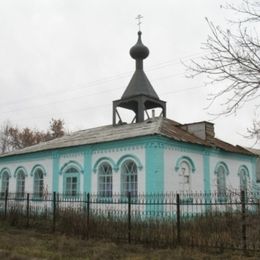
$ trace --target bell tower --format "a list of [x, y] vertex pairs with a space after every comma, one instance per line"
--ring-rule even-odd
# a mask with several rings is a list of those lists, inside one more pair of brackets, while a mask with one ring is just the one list
[[141, 37], [142, 33], [139, 29], [137, 42], [130, 50], [130, 56], [135, 60], [136, 68], [134, 73], [128, 85], [121, 98], [121, 99], [113, 101], [113, 125], [117, 125], [123, 123], [120, 115], [117, 109], [119, 107], [131, 110], [135, 113], [132, 123], [144, 122], [146, 113], [148, 116], [147, 110], [155, 108], [162, 108], [161, 116], [166, 117], [166, 102], [161, 100], [160, 100], [158, 96], [147, 77], [143, 69], [143, 60], [147, 58], [149, 54], [149, 50], [142, 42]]

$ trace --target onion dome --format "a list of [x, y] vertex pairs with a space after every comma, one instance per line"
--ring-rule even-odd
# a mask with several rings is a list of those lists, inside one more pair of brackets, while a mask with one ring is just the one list
[[133, 59], [140, 60], [147, 58], [149, 54], [149, 49], [142, 43], [141, 36], [142, 32], [140, 30], [138, 33], [138, 40], [136, 44], [130, 49], [130, 54]]
[[133, 59], [135, 59], [136, 68], [134, 73], [128, 85], [121, 98], [121, 99], [113, 101], [113, 125], [121, 124], [122, 122], [121, 117], [117, 108], [119, 107], [133, 111], [135, 115], [132, 122], [143, 122], [148, 114], [148, 110], [155, 108], [161, 108], [162, 112], [161, 113], [163, 117], [166, 117], [166, 102], [159, 99], [159, 97], [152, 86], [143, 69], [143, 60], [148, 57], [149, 53], [149, 49], [142, 43], [141, 37], [142, 33], [139, 30], [137, 43], [130, 49], [130, 54]]

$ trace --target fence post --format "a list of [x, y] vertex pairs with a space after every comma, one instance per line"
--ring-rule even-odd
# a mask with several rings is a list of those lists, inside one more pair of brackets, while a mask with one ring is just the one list
[[53, 220], [52, 231], [55, 232], [56, 226], [56, 192], [53, 192]]
[[177, 223], [177, 242], [179, 246], [181, 242], [181, 236], [180, 231], [181, 233], [180, 224], [180, 198], [179, 194], [177, 194], [176, 201], [176, 207]]
[[90, 193], [87, 193], [87, 241], [89, 238], [89, 226], [90, 228], [89, 224], [89, 220], [90, 206]]
[[132, 193], [128, 192], [128, 243], [131, 244], [131, 194]]
[[83, 194], [83, 212], [85, 217], [86, 213], [86, 206], [87, 200], [86, 202], [87, 198], [87, 194], [85, 191]]
[[246, 231], [246, 213], [245, 196], [245, 191], [243, 190], [241, 190], [241, 202], [242, 224], [242, 241], [243, 251], [245, 255], [247, 252], [247, 248]]
[[7, 215], [7, 209], [8, 195], [8, 189], [6, 189], [5, 192], [5, 197], [4, 212], [4, 219], [6, 219]]
[[30, 203], [29, 198], [30, 200], [30, 195], [31, 194], [27, 193], [26, 206], [26, 227], [29, 227], [29, 222], [30, 208]]

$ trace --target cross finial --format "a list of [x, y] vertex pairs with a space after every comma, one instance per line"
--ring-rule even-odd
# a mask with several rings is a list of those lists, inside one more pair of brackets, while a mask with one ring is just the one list
[[142, 24], [141, 19], [144, 17], [139, 14], [136, 18], [138, 21], [137, 26], [138, 24], [139, 30], [140, 32], [141, 30], [141, 22]]

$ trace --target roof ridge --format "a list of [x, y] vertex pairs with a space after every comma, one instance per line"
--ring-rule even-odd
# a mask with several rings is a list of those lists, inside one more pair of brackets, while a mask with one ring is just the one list
[[85, 145], [93, 145], [98, 143], [102, 143], [122, 140], [131, 139], [138, 137], [151, 136], [157, 135], [166, 137], [179, 142], [183, 142], [192, 144], [203, 145], [207, 147], [218, 148], [228, 152], [243, 153], [243, 154], [252, 155], [252, 153], [221, 140], [222, 139], [214, 138], [210, 142], [202, 139], [183, 129], [181, 124], [173, 120], [162, 117], [155, 117], [139, 123], [130, 124], [113, 126], [114, 125], [109, 125], [87, 129], [74, 132], [71, 134], [32, 146], [0, 155], [0, 158], [22, 154], [51, 150], [57, 150], [63, 148], [73, 147]]

